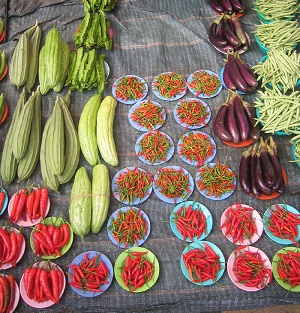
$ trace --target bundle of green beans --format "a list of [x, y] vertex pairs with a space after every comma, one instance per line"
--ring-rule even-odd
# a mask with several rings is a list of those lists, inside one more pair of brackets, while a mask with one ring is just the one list
[[85, 16], [78, 29], [74, 35], [74, 40], [76, 47], [84, 47], [88, 49], [94, 48], [96, 49], [104, 47], [108, 50], [112, 48], [112, 40], [109, 34], [109, 30], [110, 24], [106, 17], [105, 13], [102, 10], [98, 13], [92, 13], [86, 12]]
[[294, 162], [300, 164], [300, 131], [296, 131], [294, 132], [294, 136], [291, 140], [291, 144], [292, 144], [294, 149], [293, 150], [295, 158]]
[[262, 23], [256, 27], [255, 33], [259, 40], [265, 47], [270, 48], [276, 48], [280, 47], [287, 51], [293, 50], [300, 41], [300, 29], [298, 26], [298, 21], [294, 20], [276, 20], [269, 23]]
[[286, 19], [293, 18], [294, 18], [299, 9], [299, 5], [298, 0], [288, 0], [284, 1], [280, 0], [256, 0], [254, 3], [254, 10], [263, 14], [266, 20]]
[[266, 59], [253, 66], [254, 71], [258, 76], [257, 80], [261, 79], [262, 83], [262, 86], [266, 86], [269, 82], [273, 86], [277, 85], [285, 91], [291, 89], [293, 90], [297, 83], [300, 78], [300, 54], [295, 51], [292, 52], [290, 51], [286, 53], [284, 49], [280, 48], [273, 48], [268, 51]]
[[81, 92], [85, 89], [90, 90], [94, 87], [97, 87], [99, 95], [103, 93], [104, 87], [107, 82], [106, 78], [105, 65], [105, 54], [99, 54], [96, 49], [93, 49], [85, 51], [83, 47], [79, 47], [76, 52], [72, 50], [70, 57], [70, 64], [68, 73], [65, 85], [68, 86], [72, 90], [76, 90]]
[[253, 102], [258, 114], [256, 115], [258, 116], [256, 124], [260, 122], [263, 126], [262, 127], [262, 131], [273, 134], [276, 132], [285, 132], [286, 134], [290, 134], [300, 129], [300, 108], [299, 104], [300, 100], [300, 92], [296, 91], [285, 93], [277, 87], [270, 89], [266, 87], [264, 91], [258, 90], [259, 97]]

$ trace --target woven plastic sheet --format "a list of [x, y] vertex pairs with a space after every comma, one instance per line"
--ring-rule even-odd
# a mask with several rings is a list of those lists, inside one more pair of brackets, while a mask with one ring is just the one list
[[[176, 103], [158, 100], [151, 90], [151, 83], [155, 76], [165, 71], [175, 71], [187, 78], [194, 70], [207, 69], [219, 73], [224, 63], [225, 56], [215, 49], [208, 40], [208, 29], [216, 15], [208, 5], [208, 1], [192, 0], [149, 0], [139, 1], [119, 0], [114, 10], [107, 13], [107, 18], [114, 30], [113, 46], [111, 50], [100, 50], [105, 56], [111, 72], [103, 95], [111, 95], [111, 85], [119, 77], [126, 74], [135, 74], [145, 79], [149, 87], [149, 92], [146, 98], [157, 101], [167, 110], [167, 119], [161, 130], [170, 136], [176, 144], [185, 131], [177, 124], [173, 115], [173, 109]], [[169, 224], [169, 218], [174, 205], [162, 202], [153, 193], [148, 200], [137, 206], [148, 214], [152, 226], [150, 236], [143, 246], [151, 250], [158, 258], [160, 265], [160, 275], [155, 285], [144, 293], [130, 293], [122, 289], [115, 279], [107, 291], [98, 297], [84, 298], [76, 295], [68, 285], [59, 304], [43, 310], [49, 312], [211, 312], [233, 309], [259, 308], [286, 303], [300, 303], [300, 296], [296, 293], [289, 293], [274, 281], [264, 289], [256, 292], [246, 292], [239, 289], [231, 282], [226, 272], [216, 284], [205, 287], [194, 285], [187, 281], [180, 269], [180, 256], [186, 245], [172, 234]], [[38, 20], [42, 30], [42, 42], [44, 42], [47, 32], [55, 25], [71, 48], [75, 50], [73, 35], [84, 16], [83, 3], [79, 1], [34, 1], [29, 6], [28, 1], [12, 1], [8, 11], [6, 42], [1, 44], [0, 49], [5, 49], [9, 60], [20, 34]], [[227, 260], [235, 246], [224, 237], [220, 229], [220, 219], [223, 212], [227, 207], [237, 202], [249, 204], [263, 214], [267, 207], [275, 202], [286, 203], [299, 208], [299, 195], [291, 196], [292, 192], [299, 188], [299, 169], [292, 159], [290, 138], [285, 136], [275, 136], [281, 161], [288, 177], [285, 193], [278, 198], [269, 201], [257, 200], [244, 194], [238, 185], [233, 195], [222, 201], [213, 201], [205, 198], [195, 189], [190, 199], [203, 203], [212, 213], [214, 225], [212, 231], [206, 239], [217, 244]], [[127, 117], [130, 105], [118, 103], [114, 124], [114, 133], [120, 164], [116, 167], [109, 167], [111, 179], [122, 167], [138, 166], [154, 174], [159, 167], [144, 164], [135, 156], [134, 145], [141, 133], [131, 126]], [[98, 235], [90, 234], [82, 240], [76, 235], [72, 247], [66, 254], [54, 261], [65, 271], [76, 256], [85, 251], [94, 250], [104, 253], [113, 264], [122, 250], [109, 241], [105, 224]], [[203, 130], [215, 139], [217, 146], [216, 160], [226, 163], [237, 174], [243, 148], [235, 148], [225, 145], [214, 135], [211, 121]], [[253, 32], [258, 21], [256, 14], [252, 9], [253, 1], [248, 1], [248, 10], [241, 20], [244, 27], [251, 39], [250, 49], [242, 57], [247, 63], [256, 64], [262, 56], [253, 38]], [[2, 149], [20, 91], [11, 85], [8, 76], [0, 84], [0, 92], [4, 94], [9, 106], [9, 114], [6, 120], [0, 127], [0, 154]], [[72, 181], [60, 187], [60, 194], [50, 192], [51, 207], [49, 215], [62, 217], [69, 220], [68, 211]], [[26, 267], [35, 262], [36, 258], [30, 247], [29, 241], [31, 229], [24, 230], [27, 245], [25, 255], [15, 268], [3, 273], [13, 273], [18, 283]], [[70, 109], [76, 126], [85, 103], [97, 90], [80, 92], [72, 91]], [[263, 250], [271, 260], [274, 255], [282, 246], [271, 241], [265, 233], [255, 245]], [[51, 91], [42, 98], [43, 126], [51, 113], [57, 94]], [[228, 93], [224, 88], [217, 97], [206, 100], [212, 111], [213, 120], [219, 107], [226, 99]], [[184, 163], [176, 152], [166, 165], [181, 165], [195, 177], [197, 168]], [[27, 182], [19, 184], [16, 179], [11, 185], [3, 184], [10, 197]], [[30, 181], [43, 186], [39, 163]], [[21, 298], [16, 312], [24, 312], [41, 311], [29, 307]], [[115, 198], [111, 197], [109, 215], [122, 206]], [[91, 177], [91, 168], [81, 155], [80, 166], [86, 166]], [[255, 100], [257, 93], [244, 96], [249, 103]], [[8, 223], [8, 215], [6, 211], [1, 217], [2, 224]], [[68, 90], [65, 86], [60, 95], [66, 94]]]

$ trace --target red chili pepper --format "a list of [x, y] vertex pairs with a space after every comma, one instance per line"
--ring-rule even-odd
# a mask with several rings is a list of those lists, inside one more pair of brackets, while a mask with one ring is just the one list
[[1, 211], [4, 205], [6, 195], [5, 194], [2, 190], [1, 186], [0, 188], [0, 211]]
[[10, 222], [14, 222], [15, 221], [15, 217], [17, 212], [18, 204], [20, 200], [20, 193], [16, 193], [14, 196], [14, 200], [13, 201], [11, 213], [9, 219]]
[[43, 291], [48, 300], [49, 300], [57, 304], [58, 303], [53, 294], [51, 289], [50, 288], [49, 283], [49, 279], [47, 270], [43, 269], [41, 269], [40, 278], [40, 283]]
[[16, 214], [14, 218], [14, 222], [17, 222], [20, 218], [25, 209], [27, 198], [28, 197], [26, 192], [24, 191], [20, 193], [20, 198], [17, 204], [16, 213]]
[[14, 304], [15, 298], [15, 279], [13, 274], [11, 274], [7, 276], [8, 284], [9, 282], [10, 294], [10, 300], [8, 306], [6, 310], [6, 312], [10, 312], [12, 309]]
[[36, 267], [32, 267], [29, 272], [28, 277], [27, 285], [25, 285], [26, 292], [28, 297], [31, 299], [33, 298], [34, 286], [35, 279], [36, 277], [37, 269]]
[[15, 232], [13, 230], [11, 233], [10, 231], [9, 237], [11, 249], [10, 252], [4, 260], [2, 260], [1, 264], [3, 265], [12, 262], [16, 255], [17, 254], [19, 254], [18, 245], [17, 236]]
[[35, 200], [33, 206], [33, 214], [32, 214], [34, 218], [39, 218], [41, 216], [40, 205], [41, 194], [41, 190], [39, 187], [34, 190], [35, 194]]
[[67, 223], [63, 223], [61, 227], [61, 232], [63, 232], [63, 241], [59, 242], [56, 244], [54, 244], [54, 249], [60, 249], [65, 246], [65, 245], [69, 243], [71, 234], [71, 231]]
[[35, 197], [35, 191], [33, 190], [31, 190], [28, 195], [27, 197], [26, 204], [26, 212], [28, 216], [28, 217], [32, 223], [33, 217], [34, 217], [33, 212]]
[[41, 189], [40, 207], [40, 210], [42, 219], [44, 219], [47, 210], [49, 197], [49, 192], [47, 188], [45, 187]]
[[59, 290], [60, 292], [59, 281], [58, 274], [56, 269], [52, 268], [49, 273], [50, 278], [52, 287], [52, 293], [55, 300], [54, 302], [58, 304], [59, 302]]
[[6, 312], [7, 309], [9, 305], [10, 301], [11, 294], [10, 287], [7, 277], [3, 275], [3, 276], [0, 277], [0, 281], [1, 289], [5, 290], [4, 291], [4, 300], [3, 305], [2, 312]]

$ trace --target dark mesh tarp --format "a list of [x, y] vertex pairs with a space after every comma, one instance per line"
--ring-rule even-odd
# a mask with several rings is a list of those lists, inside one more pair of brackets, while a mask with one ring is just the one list
[[[192, 0], [119, 0], [114, 10], [106, 14], [115, 32], [112, 50], [99, 50], [105, 54], [111, 72], [103, 95], [111, 95], [111, 84], [119, 77], [126, 74], [135, 74], [144, 78], [150, 87], [153, 79], [157, 74], [167, 71], [177, 71], [186, 78], [194, 71], [200, 69], [209, 69], [218, 73], [224, 64], [224, 55], [214, 49], [208, 40], [208, 29], [216, 15], [208, 5], [208, 1]], [[150, 218], [152, 227], [150, 237], [143, 245], [156, 255], [160, 263], [160, 275], [156, 284], [148, 292], [132, 294], [122, 289], [115, 280], [107, 291], [100, 296], [92, 298], [83, 298], [75, 294], [68, 285], [59, 305], [53, 306], [41, 311], [64, 312], [215, 312], [219, 310], [257, 308], [288, 303], [299, 303], [300, 299], [298, 293], [289, 293], [273, 281], [269, 286], [258, 292], [244, 292], [233, 285], [226, 272], [218, 283], [204, 288], [189, 283], [182, 274], [179, 260], [185, 244], [173, 235], [168, 222], [173, 205], [164, 203], [153, 194], [148, 200], [138, 206], [147, 213]], [[8, 10], [6, 42], [0, 45], [0, 49], [5, 49], [9, 60], [20, 34], [38, 20], [42, 30], [43, 43], [47, 32], [55, 25], [71, 48], [75, 49], [73, 35], [84, 16], [82, 0], [65, 1], [11, 1]], [[256, 200], [244, 194], [238, 185], [233, 195], [224, 201], [212, 201], [202, 197], [195, 188], [192, 199], [202, 202], [212, 212], [214, 224], [213, 229], [207, 239], [220, 247], [227, 259], [235, 247], [223, 235], [219, 228], [221, 215], [228, 206], [237, 202], [249, 204], [263, 214], [268, 206], [277, 202], [287, 203], [299, 209], [299, 196], [290, 196], [291, 192], [299, 188], [299, 169], [292, 159], [290, 137], [275, 136], [281, 160], [288, 177], [286, 191], [280, 198], [267, 201]], [[134, 149], [135, 142], [141, 133], [133, 128], [129, 123], [127, 117], [130, 106], [119, 103], [116, 112], [114, 132], [120, 163], [116, 168], [109, 167], [111, 178], [122, 168], [129, 166], [138, 166], [154, 174], [159, 167], [145, 165], [135, 156]], [[122, 250], [112, 244], [108, 238], [105, 225], [97, 235], [89, 234], [83, 242], [76, 235], [70, 250], [62, 257], [54, 261], [67, 272], [67, 265], [80, 253], [90, 250], [97, 250], [109, 257], [113, 264]], [[214, 135], [211, 121], [208, 126], [202, 129], [214, 138], [217, 144], [217, 152], [216, 159], [229, 165], [237, 173], [243, 148], [233, 148], [224, 144]], [[253, 1], [249, 1], [249, 7], [241, 22], [251, 38], [251, 47], [241, 58], [252, 64], [257, 63], [262, 56], [253, 38], [254, 25], [260, 22], [252, 8]], [[11, 85], [8, 76], [0, 84], [0, 92], [4, 94], [10, 109], [7, 120], [0, 127], [0, 156], [16, 103], [21, 91]], [[51, 207], [49, 215], [62, 217], [68, 220], [68, 208], [72, 181], [60, 187], [60, 194], [50, 193]], [[173, 109], [176, 102], [169, 102], [158, 100], [149, 88], [147, 99], [157, 100], [167, 109], [167, 121], [161, 130], [168, 134], [176, 144], [185, 131], [176, 122], [173, 115]], [[31, 229], [27, 227], [24, 231], [26, 238], [26, 253], [15, 269], [2, 272], [13, 273], [19, 283], [23, 270], [37, 260], [30, 247], [30, 235]], [[72, 91], [70, 109], [76, 125], [83, 107], [88, 100], [97, 90], [80, 92]], [[282, 246], [271, 241], [264, 232], [262, 237], [255, 245], [266, 253], [270, 259]], [[43, 123], [47, 120], [55, 102], [56, 94], [52, 91], [42, 97]], [[218, 96], [206, 101], [212, 109], [212, 121], [219, 107], [226, 98], [228, 92], [224, 89]], [[176, 153], [167, 164], [184, 166], [195, 177], [196, 168], [185, 164]], [[21, 298], [16, 312], [30, 312], [41, 310], [30, 308]], [[19, 186], [15, 180], [11, 185], [2, 184], [11, 198]], [[39, 164], [30, 181], [43, 185]], [[112, 197], [109, 214], [124, 206]], [[91, 175], [91, 168], [81, 155], [80, 166], [85, 166]], [[253, 102], [257, 93], [245, 96], [246, 101]], [[6, 211], [1, 217], [2, 225], [8, 222], [8, 216]], [[5, 18], [5, 2], [2, 0], [1, 15]], [[68, 90], [65, 86], [60, 95], [66, 94]]]

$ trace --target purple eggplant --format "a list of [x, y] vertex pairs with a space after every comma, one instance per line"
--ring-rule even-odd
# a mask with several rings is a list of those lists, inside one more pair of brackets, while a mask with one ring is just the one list
[[264, 180], [266, 184], [267, 185], [271, 188], [273, 188], [276, 178], [274, 166], [270, 158], [269, 152], [268, 152], [266, 143], [265, 143], [263, 139], [261, 137], [259, 150], [260, 154], [261, 162], [263, 173]]
[[228, 21], [229, 18], [228, 18], [224, 16], [221, 20], [222, 26], [223, 31], [229, 45], [230, 44], [234, 48], [240, 47], [242, 43], [231, 27]]
[[212, 9], [216, 12], [220, 14], [224, 13], [224, 9], [219, 3], [219, 1], [215, 0], [209, 0], [209, 3]]
[[258, 82], [256, 78], [248, 69], [244, 64], [244, 62], [241, 62], [241, 60], [239, 56], [235, 57], [236, 63], [242, 76], [247, 84], [248, 85], [252, 87], [256, 88], [258, 84]]
[[257, 124], [256, 126], [256, 119], [255, 121], [256, 115], [255, 110], [253, 106], [251, 106], [251, 104], [246, 101], [242, 100], [242, 105], [243, 105], [249, 122], [250, 128], [250, 138], [251, 138], [255, 141], [259, 140], [260, 136], [260, 130], [258, 126]]
[[237, 90], [241, 91], [246, 93], [248, 90], [248, 85], [242, 75], [240, 71], [236, 61], [236, 56], [235, 58], [234, 54], [229, 52], [228, 54], [227, 52], [227, 62], [229, 69], [229, 74], [231, 78], [232, 81], [236, 87]]
[[270, 138], [270, 144], [268, 145], [267, 146], [268, 153], [269, 155], [274, 168], [275, 174], [275, 181], [272, 187], [272, 190], [277, 193], [280, 188], [281, 183], [282, 179], [282, 167], [278, 156], [277, 149], [276, 145], [271, 136]]
[[241, 97], [236, 93], [233, 97], [233, 102], [236, 119], [238, 126], [241, 138], [242, 141], [246, 141], [250, 136], [250, 126], [244, 107], [241, 100]]
[[228, 106], [227, 123], [228, 130], [232, 137], [232, 142], [236, 144], [240, 142], [241, 140], [240, 132], [239, 129], [236, 118], [235, 113], [234, 101], [232, 97], [228, 102]]
[[219, 47], [223, 47], [227, 45], [227, 41], [225, 39], [218, 37], [216, 31], [217, 33], [217, 29], [219, 26], [219, 19], [215, 20], [215, 22], [214, 20], [209, 29], [209, 32], [208, 37], [211, 43], [215, 46]]
[[250, 175], [251, 189], [251, 193], [254, 197], [258, 197], [261, 193], [261, 192], [258, 188], [256, 184], [256, 167], [255, 169], [256, 163], [256, 157], [257, 159], [256, 152], [256, 147], [255, 145], [252, 149], [251, 155], [250, 168]]
[[250, 147], [250, 148], [242, 153], [242, 156], [239, 167], [239, 180], [241, 188], [246, 194], [250, 194], [251, 192], [251, 178], [250, 180], [251, 175], [250, 170], [251, 172], [251, 153], [252, 147]]
[[232, 141], [232, 137], [227, 128], [226, 122], [227, 118], [228, 108], [228, 104], [225, 102], [224, 102], [219, 109], [216, 115], [214, 122], [214, 131], [217, 137], [223, 141], [227, 142], [231, 142]]

